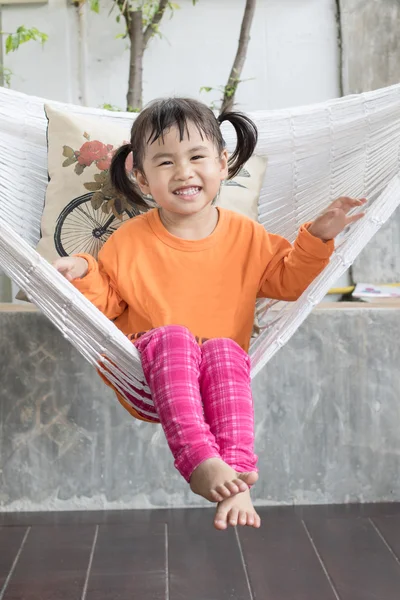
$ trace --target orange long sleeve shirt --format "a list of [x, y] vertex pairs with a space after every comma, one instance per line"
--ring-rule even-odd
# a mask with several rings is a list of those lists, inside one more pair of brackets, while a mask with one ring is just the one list
[[185, 240], [170, 234], [163, 225], [157, 208], [127, 222], [112, 235], [99, 252], [98, 261], [89, 255], [79, 254], [90, 263], [87, 276], [72, 283], [125, 334], [140, 334], [153, 328], [172, 324], [185, 326], [200, 339], [222, 337], [234, 339], [244, 350], [248, 350], [252, 331], [256, 297], [263, 297], [292, 301], [297, 299], [327, 264], [334, 247], [333, 240], [326, 243], [308, 233], [306, 226], [302, 226], [293, 246], [282, 237], [267, 233], [262, 225], [231, 211], [219, 208], [219, 221], [212, 235], [200, 240]]

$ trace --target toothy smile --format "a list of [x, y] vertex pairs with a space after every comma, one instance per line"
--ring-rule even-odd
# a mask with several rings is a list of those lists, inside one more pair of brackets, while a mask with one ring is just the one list
[[181, 188], [173, 192], [175, 195], [186, 196], [193, 196], [201, 191], [201, 187], [190, 187], [186, 188]]

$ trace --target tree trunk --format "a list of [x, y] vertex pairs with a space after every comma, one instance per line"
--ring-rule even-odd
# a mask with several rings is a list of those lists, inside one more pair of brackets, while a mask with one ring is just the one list
[[341, 0], [336, 0], [336, 10], [337, 30], [337, 34], [339, 53], [339, 73], [340, 95], [343, 96], [344, 94], [344, 83], [343, 79], [344, 71], [343, 50], [342, 27], [342, 15]]
[[224, 95], [222, 104], [220, 114], [231, 111], [234, 104], [234, 100], [237, 88], [240, 82], [240, 78], [246, 57], [250, 36], [250, 31], [255, 11], [256, 4], [256, 0], [246, 0], [246, 5], [242, 23], [240, 35], [237, 52], [229, 78], [224, 90]]
[[128, 30], [130, 41], [130, 54], [129, 77], [127, 99], [127, 110], [138, 111], [142, 109], [143, 58], [145, 47], [142, 20], [142, 10], [129, 12], [128, 19]]

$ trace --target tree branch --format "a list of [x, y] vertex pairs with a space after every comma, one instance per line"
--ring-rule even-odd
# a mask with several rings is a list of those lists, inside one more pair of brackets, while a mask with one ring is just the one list
[[[129, 8], [127, 0], [113, 0], [115, 6], [116, 5], [117, 5], [119, 9], [121, 14], [125, 20], [127, 30], [129, 30], [130, 16], [129, 12]], [[109, 14], [111, 14], [112, 7]]]
[[146, 48], [149, 41], [154, 34], [154, 28], [161, 20], [168, 6], [169, 0], [159, 0], [159, 6], [153, 17], [152, 21], [150, 23], [146, 28], [144, 32], [144, 47]]
[[242, 22], [237, 52], [229, 78], [224, 90], [224, 95], [220, 113], [228, 112], [233, 109], [234, 99], [246, 57], [250, 36], [250, 31], [256, 7], [256, 0], [246, 0], [246, 5]]
[[127, 98], [127, 110], [142, 110], [143, 62], [144, 45], [143, 40], [142, 15], [142, 10], [137, 10], [130, 13], [127, 21], [128, 25], [128, 30], [130, 41], [130, 52], [129, 75]]

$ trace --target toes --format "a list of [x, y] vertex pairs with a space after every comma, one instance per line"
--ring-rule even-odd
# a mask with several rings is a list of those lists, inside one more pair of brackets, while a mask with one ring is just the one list
[[233, 527], [237, 526], [238, 523], [239, 511], [237, 508], [232, 508], [229, 513], [228, 518], [229, 525], [233, 526]]
[[218, 503], [223, 501], [224, 499], [224, 497], [216, 490], [211, 490], [209, 494], [209, 498], [208, 499], [212, 502], [216, 502]]
[[234, 483], [238, 491], [235, 493], [243, 492], [247, 491], [249, 489], [247, 484], [244, 480], [240, 479], [236, 479], [231, 483]]
[[222, 500], [227, 498], [231, 497], [232, 493], [231, 492], [228, 488], [226, 484], [220, 484], [222, 485], [218, 485], [215, 490], [222, 498]]
[[227, 516], [226, 511], [222, 510], [219, 508], [216, 513], [214, 521], [214, 525], [216, 529], [223, 530], [227, 529]]
[[236, 482], [237, 481], [229, 481], [225, 483], [225, 487], [230, 491], [231, 495], [235, 495], [239, 493], [241, 490], [239, 486]]
[[256, 528], [260, 528], [261, 524], [261, 520], [258, 514], [256, 512], [254, 515], [254, 522], [253, 527]]
[[248, 516], [246, 512], [247, 511], [241, 510], [239, 513], [238, 520], [238, 524], [242, 526], [244, 526], [247, 524]]

